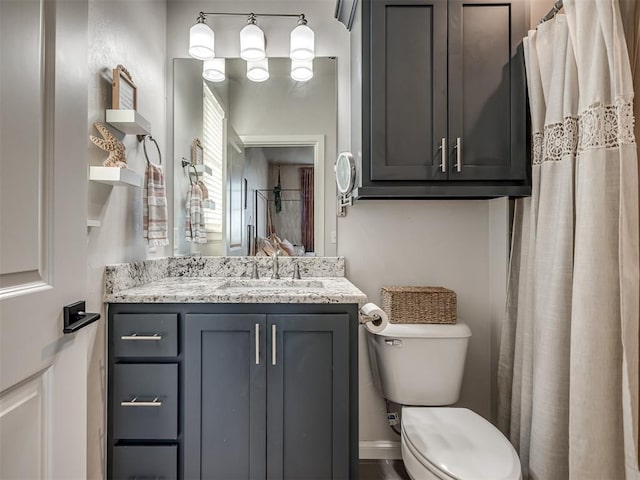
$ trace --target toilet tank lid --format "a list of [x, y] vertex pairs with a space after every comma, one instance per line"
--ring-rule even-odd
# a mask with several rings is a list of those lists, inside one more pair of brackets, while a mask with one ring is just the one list
[[387, 337], [404, 338], [462, 338], [471, 336], [471, 330], [465, 323], [449, 324], [404, 324], [390, 323], [383, 331], [375, 334]]

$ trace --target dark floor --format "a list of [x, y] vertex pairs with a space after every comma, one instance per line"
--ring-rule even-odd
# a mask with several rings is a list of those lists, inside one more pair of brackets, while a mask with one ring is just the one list
[[410, 478], [407, 473], [401, 460], [385, 460], [361, 459], [359, 462], [360, 475], [359, 476], [360, 480], [409, 480]]

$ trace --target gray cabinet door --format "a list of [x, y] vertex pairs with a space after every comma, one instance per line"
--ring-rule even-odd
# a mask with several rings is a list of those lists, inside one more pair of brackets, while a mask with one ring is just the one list
[[184, 323], [184, 475], [184, 479], [233, 480], [261, 479], [266, 477], [266, 337], [265, 332], [266, 316], [257, 314], [187, 314]]
[[441, 143], [447, 134], [447, 0], [373, 0], [368, 2], [371, 17], [370, 30], [370, 72], [362, 72], [365, 76], [370, 75], [371, 104], [370, 109], [370, 181], [408, 180], [412, 181], [431, 180], [447, 180], [447, 174], [441, 167], [442, 158]]
[[[520, 44], [527, 30], [525, 0], [450, 0], [448, 25], [449, 57], [449, 129], [450, 179], [482, 181], [491, 180], [525, 180], [527, 175], [526, 88], [523, 53]], [[459, 138], [460, 152], [455, 148]]]
[[287, 315], [269, 315], [267, 319], [270, 350], [267, 371], [268, 392], [267, 405], [268, 430], [267, 445], [267, 478], [272, 480], [349, 479], [349, 316], [345, 314], [291, 314]]

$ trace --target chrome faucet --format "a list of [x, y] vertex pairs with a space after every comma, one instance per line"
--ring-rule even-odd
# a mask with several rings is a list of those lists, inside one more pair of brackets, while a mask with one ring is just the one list
[[277, 250], [272, 255], [272, 270], [273, 268], [271, 279], [280, 279], [279, 270], [279, 262], [278, 257], [280, 256], [280, 252], [281, 251]]

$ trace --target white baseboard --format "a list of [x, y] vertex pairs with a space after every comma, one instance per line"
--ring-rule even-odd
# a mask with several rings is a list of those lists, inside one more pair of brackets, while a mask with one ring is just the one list
[[359, 441], [359, 459], [401, 459], [401, 443], [392, 441]]

